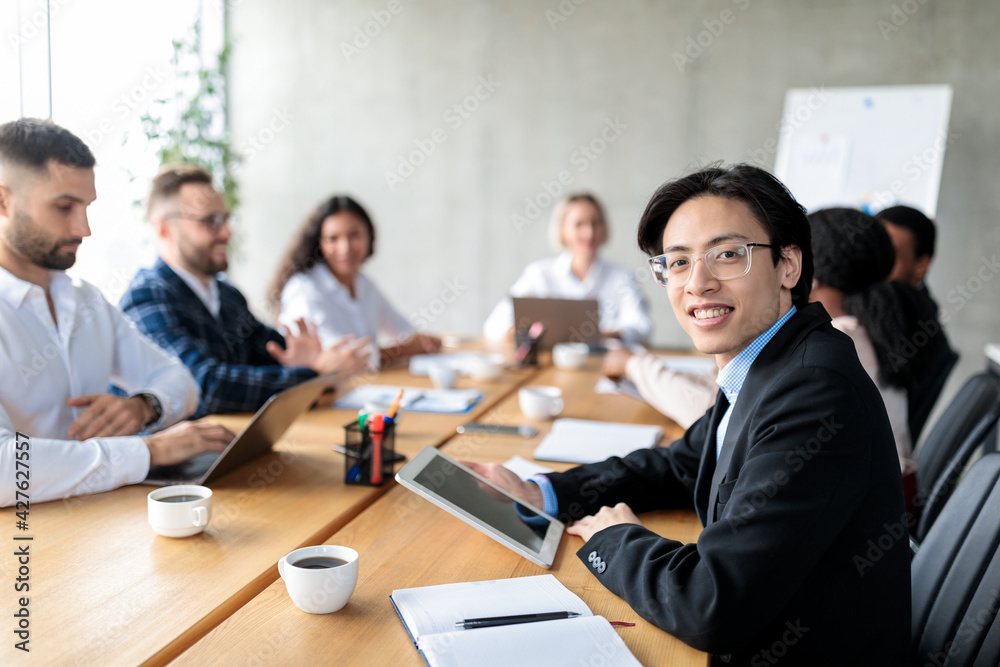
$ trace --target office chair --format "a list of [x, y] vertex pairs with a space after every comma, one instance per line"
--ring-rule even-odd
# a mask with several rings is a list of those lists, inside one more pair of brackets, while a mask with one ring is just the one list
[[913, 664], [958, 667], [1000, 664], [1000, 621], [996, 612], [1000, 606], [1000, 521], [1000, 454], [990, 454], [977, 461], [944, 508], [911, 565]]
[[924, 540], [934, 522], [955, 490], [961, 478], [962, 473], [978, 447], [984, 446], [984, 453], [990, 453], [986, 446], [988, 438], [995, 435], [995, 429], [1000, 416], [1000, 401], [996, 401], [973, 427], [971, 431], [962, 442], [940, 475], [929, 495], [922, 499], [922, 510], [916, 532], [917, 541]]
[[916, 460], [918, 468], [918, 495], [924, 502], [930, 497], [941, 475], [974, 428], [1000, 400], [1000, 376], [987, 373], [978, 373], [969, 379], [937, 420], [928, 436], [916, 453]]

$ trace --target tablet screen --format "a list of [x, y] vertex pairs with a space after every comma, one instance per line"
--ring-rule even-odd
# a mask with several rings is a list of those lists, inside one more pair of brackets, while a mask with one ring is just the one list
[[[457, 465], [442, 457], [435, 457], [414, 477], [415, 481], [471, 515], [496, 529], [535, 552], [540, 552], [548, 520], [538, 526], [527, 524], [518, 514], [513, 501], [501, 500], [491, 495], [482, 488], [478, 479], [465, 468]], [[536, 513], [521, 505], [521, 514], [525, 517], [538, 517]]]
[[395, 476], [400, 483], [501, 543], [544, 567], [551, 566], [564, 526], [552, 517], [531, 510], [505, 491], [499, 489], [432, 447], [428, 447], [421, 451]]

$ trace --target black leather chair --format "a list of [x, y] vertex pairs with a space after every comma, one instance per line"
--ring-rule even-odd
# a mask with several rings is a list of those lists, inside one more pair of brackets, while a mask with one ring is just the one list
[[1000, 486], [1000, 454], [989, 454], [975, 463], [941, 513], [912, 563], [911, 573], [913, 665], [930, 665], [952, 667], [1000, 665], [1000, 622], [997, 612], [1000, 607]]
[[918, 484], [918, 495], [924, 502], [929, 498], [942, 474], [970, 434], [1000, 400], [1000, 376], [987, 373], [978, 373], [968, 380], [935, 423], [930, 433], [916, 453]]
[[990, 436], [995, 437], [995, 429], [1000, 416], [1000, 401], [996, 401], [988, 410], [986, 414], [978, 421], [956, 451], [942, 472], [930, 493], [921, 499], [922, 509], [915, 535], [918, 541], [924, 540], [931, 526], [937, 518], [952, 495], [959, 482], [967, 464], [979, 446], [984, 446], [984, 452], [988, 453], [987, 443]]

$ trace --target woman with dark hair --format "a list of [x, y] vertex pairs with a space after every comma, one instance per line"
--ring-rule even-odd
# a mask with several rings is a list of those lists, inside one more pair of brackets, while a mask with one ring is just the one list
[[320, 204], [305, 221], [280, 264], [269, 292], [270, 303], [280, 307], [280, 321], [288, 327], [301, 318], [314, 324], [322, 344], [326, 346], [347, 336], [369, 337], [378, 348], [372, 359], [382, 366], [414, 354], [435, 352], [440, 349], [440, 339], [416, 333], [414, 327], [394, 309], [374, 284], [361, 271], [361, 266], [374, 253], [375, 229], [370, 217], [361, 205], [349, 196], [333, 196]]
[[929, 332], [940, 331], [934, 310], [914, 287], [904, 282], [887, 280], [895, 261], [895, 252], [890, 237], [882, 225], [874, 218], [860, 211], [848, 208], [828, 208], [809, 214], [815, 268], [811, 300], [821, 302], [833, 319], [833, 325], [852, 338], [863, 366], [876, 384], [886, 406], [901, 463], [906, 463], [910, 458], [913, 444], [908, 424], [907, 392], [927, 375], [929, 368], [928, 346]]

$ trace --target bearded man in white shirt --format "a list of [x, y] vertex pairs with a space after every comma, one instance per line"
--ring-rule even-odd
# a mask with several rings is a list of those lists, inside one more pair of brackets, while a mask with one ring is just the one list
[[[132, 323], [91, 284], [67, 276], [83, 238], [90, 235], [86, 209], [96, 198], [93, 154], [78, 137], [49, 121], [24, 119], [0, 125], [0, 375], [5, 379], [0, 388], [0, 506], [11, 505], [28, 495], [35, 502], [103, 491], [144, 480], [151, 465], [177, 463], [207, 451], [222, 451], [234, 435], [220, 425], [187, 422], [146, 437], [134, 435], [145, 429], [162, 429], [193, 413], [198, 403], [198, 388], [187, 369], [138, 332]], [[28, 492], [14, 482], [30, 460]], [[127, 397], [107, 394], [110, 384], [128, 391]]]

